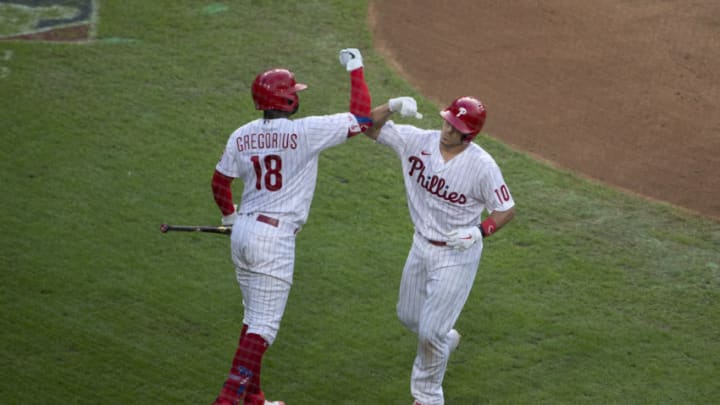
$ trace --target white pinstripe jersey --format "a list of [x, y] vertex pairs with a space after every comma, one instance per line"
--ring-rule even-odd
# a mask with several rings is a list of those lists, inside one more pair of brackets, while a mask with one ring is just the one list
[[377, 141], [394, 149], [401, 159], [404, 180], [411, 219], [417, 231], [427, 239], [443, 241], [447, 239], [447, 234], [457, 228], [480, 225], [482, 211], [506, 211], [514, 206], [514, 201], [505, 182], [499, 167], [489, 153], [473, 142], [462, 152], [447, 162], [442, 158], [439, 147], [441, 132], [437, 130], [425, 130], [409, 125], [398, 125], [389, 120], [382, 129]]
[[235, 130], [229, 138], [224, 152], [215, 169], [226, 176], [242, 179], [244, 186], [242, 197], [238, 212], [243, 213], [263, 213], [278, 216], [299, 226], [307, 220], [316, 184], [319, 152], [342, 143], [347, 139], [348, 131], [359, 132], [359, 126], [353, 114], [348, 112], [323, 116], [313, 116], [291, 120], [283, 118], [269, 120], [259, 119], [251, 122]]

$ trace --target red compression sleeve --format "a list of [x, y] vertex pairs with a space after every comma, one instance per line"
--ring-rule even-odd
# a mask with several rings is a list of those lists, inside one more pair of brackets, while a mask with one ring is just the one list
[[238, 398], [242, 400], [240, 402], [248, 403], [247, 398], [244, 394], [249, 394], [253, 386], [253, 380], [257, 385], [253, 392], [255, 398], [261, 392], [260, 385], [260, 375], [263, 356], [268, 347], [267, 342], [260, 336], [252, 333], [243, 335], [241, 338], [233, 360], [233, 365], [220, 393], [219, 398], [229, 400], [227, 403], [237, 403]]
[[234, 179], [232, 177], [226, 176], [216, 170], [214, 173], [211, 184], [214, 198], [215, 201], [224, 216], [232, 214], [235, 211], [233, 203], [231, 184]]
[[[371, 97], [370, 92], [364, 77], [364, 72], [363, 67], [350, 71], [351, 81], [350, 113], [354, 114], [360, 125], [361, 132], [363, 132], [372, 125], [372, 121], [370, 120], [371, 106]], [[349, 136], [355, 135], [358, 133], [350, 133]]]

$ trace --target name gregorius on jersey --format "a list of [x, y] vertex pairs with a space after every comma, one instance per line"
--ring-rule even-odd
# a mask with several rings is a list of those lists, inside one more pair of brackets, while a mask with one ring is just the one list
[[271, 133], [254, 133], [246, 135], [240, 135], [236, 140], [238, 151], [242, 152], [247, 150], [268, 149], [296, 149], [298, 145], [297, 140], [298, 135], [295, 133], [279, 133], [275, 132]]

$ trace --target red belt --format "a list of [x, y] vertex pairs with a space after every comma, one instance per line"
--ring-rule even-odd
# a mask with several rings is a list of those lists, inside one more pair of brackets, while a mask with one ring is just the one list
[[257, 221], [265, 223], [274, 227], [278, 227], [280, 222], [278, 219], [266, 216], [262, 214], [259, 214], [256, 218]]
[[446, 246], [447, 244], [447, 243], [443, 241], [439, 241], [431, 240], [427, 239], [429, 240], [427, 241], [433, 245], [438, 246]]

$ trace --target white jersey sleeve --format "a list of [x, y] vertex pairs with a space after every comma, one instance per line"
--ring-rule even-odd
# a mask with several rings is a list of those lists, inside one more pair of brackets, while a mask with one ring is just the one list
[[403, 152], [408, 145], [414, 142], [416, 143], [424, 138], [420, 135], [431, 133], [437, 131], [421, 129], [411, 125], [400, 125], [396, 124], [392, 121], [388, 121], [383, 127], [377, 139], [377, 142], [391, 147], [396, 153], [402, 157]]
[[484, 202], [486, 211], [490, 213], [496, 211], [507, 211], [515, 205], [514, 201], [506, 184], [500, 169], [495, 161], [491, 160], [485, 167], [484, 173], [480, 179], [478, 184], [479, 188], [479, 194]]

